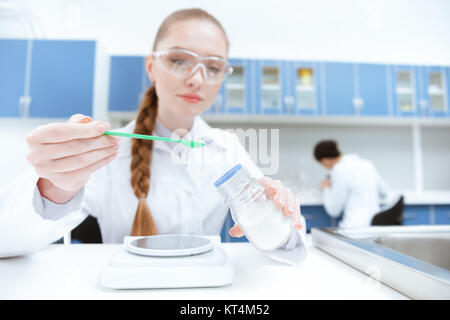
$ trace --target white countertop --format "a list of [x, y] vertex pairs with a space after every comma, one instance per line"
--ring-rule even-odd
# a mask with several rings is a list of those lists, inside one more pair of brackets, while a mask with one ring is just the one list
[[163, 299], [214, 300], [218, 299], [231, 300], [249, 299], [253, 300], [272, 299], [406, 299], [409, 298], [314, 247], [308, 234], [309, 255], [301, 266], [290, 266], [276, 262], [256, 250], [248, 243], [226, 243], [222, 244], [234, 267], [234, 280], [231, 285], [211, 288], [165, 289], [137, 290], [120, 290], [108, 289], [101, 286], [100, 279], [102, 268], [106, 265], [113, 254], [122, 249], [121, 244], [94, 244], [50, 245], [44, 249], [28, 256], [13, 258], [0, 259], [0, 299]]
[[[442, 190], [432, 190], [430, 191], [396, 191], [396, 193], [404, 195], [404, 201], [405, 205], [450, 205], [450, 191]], [[323, 204], [320, 190], [312, 189], [310, 190], [306, 190], [295, 192], [302, 205], [309, 206], [319, 206]]]

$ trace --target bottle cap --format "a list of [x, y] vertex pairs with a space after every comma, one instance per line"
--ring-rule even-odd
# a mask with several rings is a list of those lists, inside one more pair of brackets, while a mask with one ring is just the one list
[[242, 167], [242, 165], [240, 164], [238, 164], [228, 171], [221, 177], [215, 182], [215, 186], [218, 187], [235, 175]]

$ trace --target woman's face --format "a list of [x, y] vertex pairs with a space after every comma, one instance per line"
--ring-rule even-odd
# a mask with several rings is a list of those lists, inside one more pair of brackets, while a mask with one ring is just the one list
[[[150, 55], [146, 58], [146, 63], [147, 71], [151, 81], [155, 84], [158, 97], [158, 105], [159, 111], [178, 116], [192, 118], [206, 110], [212, 105], [219, 90], [222, 84], [221, 82], [212, 84], [205, 82], [202, 68], [198, 68], [192, 76], [188, 78], [180, 78], [172, 74], [164, 68], [158, 60]], [[157, 44], [156, 51], [171, 49], [185, 49], [203, 57], [208, 57], [212, 56], [227, 59], [227, 42], [223, 33], [220, 28], [211, 22], [197, 19], [198, 20], [188, 20], [175, 23], [169, 27], [167, 34]], [[199, 98], [191, 99], [196, 96]]]

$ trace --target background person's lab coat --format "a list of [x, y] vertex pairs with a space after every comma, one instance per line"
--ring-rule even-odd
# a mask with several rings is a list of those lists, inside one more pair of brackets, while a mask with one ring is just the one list
[[385, 198], [393, 195], [389, 187], [381, 177], [372, 163], [353, 154], [342, 156], [341, 160], [336, 163], [331, 170], [330, 174], [331, 186], [324, 189], [322, 194], [323, 204], [327, 213], [332, 217], [338, 217], [343, 211], [343, 219], [339, 222], [339, 227], [347, 228], [364, 227], [370, 226], [371, 221], [374, 215], [380, 211], [380, 198]]
[[[0, 192], [0, 257], [28, 253], [59, 239], [78, 225], [90, 214], [97, 218], [104, 243], [122, 243], [124, 237], [130, 234], [138, 202], [130, 184], [131, 139], [122, 138], [121, 144], [117, 158], [108, 165], [93, 173], [85, 187], [71, 200], [65, 204], [54, 204], [41, 196], [36, 186], [39, 177], [31, 169], [11, 185]], [[247, 167], [255, 178], [263, 177], [261, 170], [254, 164], [236, 136], [226, 131], [209, 127], [201, 118], [196, 117], [191, 131], [186, 135], [186, 139], [202, 139], [207, 143], [206, 147], [191, 149], [172, 142], [154, 141], [151, 166], [151, 185], [147, 201], [160, 234], [182, 234], [219, 235], [228, 212], [228, 208], [214, 186], [214, 182], [235, 164], [240, 163]], [[304, 246], [306, 225], [302, 216], [303, 232], [295, 232], [284, 248], [273, 251], [269, 254], [272, 258], [298, 264], [306, 255], [306, 247]], [[171, 132], [157, 121], [154, 135], [171, 137]], [[134, 132], [134, 121], [120, 131]]]

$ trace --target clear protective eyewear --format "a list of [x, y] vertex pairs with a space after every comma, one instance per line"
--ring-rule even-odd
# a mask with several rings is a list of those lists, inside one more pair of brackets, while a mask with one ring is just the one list
[[190, 78], [200, 68], [202, 71], [206, 83], [218, 83], [223, 81], [228, 75], [232, 73], [233, 69], [226, 60], [221, 58], [212, 56], [208, 57], [202, 57], [190, 51], [182, 49], [170, 49], [168, 50], [163, 50], [152, 53], [155, 58], [159, 60], [165, 69], [174, 75], [180, 78]]

